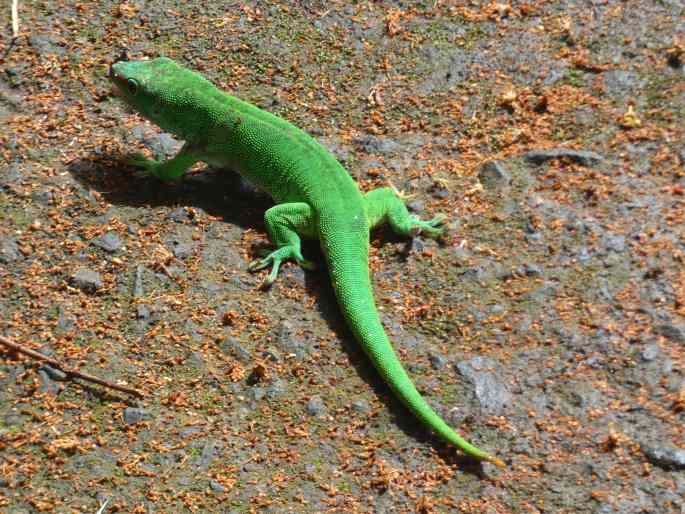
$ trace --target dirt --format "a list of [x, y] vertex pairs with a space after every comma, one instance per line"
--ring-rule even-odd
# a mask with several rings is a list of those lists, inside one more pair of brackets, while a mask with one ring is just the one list
[[[679, 1], [491, 2], [163, 2], [18, 2], [19, 37], [5, 23], [0, 48], [0, 336], [57, 360], [64, 366], [140, 391], [142, 398], [71, 377], [58, 369], [0, 346], [0, 512], [50, 512], [272, 512], [685, 513], [685, 37], [684, 8]], [[179, 183], [165, 184], [138, 176], [125, 157], [137, 151], [160, 157], [173, 155], [180, 143], [127, 110], [111, 95], [106, 69], [124, 50], [131, 59], [166, 55], [198, 71], [229, 92], [284, 117], [311, 133], [335, 154], [365, 190], [391, 183], [411, 196], [409, 207], [424, 219], [443, 212], [449, 216], [448, 232], [442, 239], [401, 240], [385, 229], [373, 233], [370, 265], [381, 317], [403, 363], [430, 404], [469, 440], [507, 461], [504, 469], [464, 459], [421, 427], [382, 383], [342, 322], [316, 242], [304, 248], [320, 269], [308, 272], [288, 264], [270, 291], [259, 289], [265, 274], [249, 274], [247, 264], [269, 247], [262, 216], [270, 201], [231, 172], [198, 166]]]

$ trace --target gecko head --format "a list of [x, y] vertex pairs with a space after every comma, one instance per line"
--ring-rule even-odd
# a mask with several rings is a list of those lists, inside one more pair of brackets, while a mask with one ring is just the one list
[[147, 116], [150, 106], [163, 97], [168, 86], [164, 78], [174, 75], [174, 68], [180, 68], [175, 62], [170, 59], [162, 57], [157, 59], [136, 61], [119, 60], [110, 65], [109, 76], [115, 94], [140, 113]]
[[109, 76], [115, 94], [137, 112], [167, 131], [182, 135], [183, 127], [192, 118], [193, 94], [205, 79], [165, 57], [150, 60], [131, 61], [120, 59], [110, 65]]

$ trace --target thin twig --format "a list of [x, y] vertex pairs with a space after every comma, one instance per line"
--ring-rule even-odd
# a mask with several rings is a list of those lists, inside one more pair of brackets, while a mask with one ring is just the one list
[[13, 35], [13, 39], [17, 39], [19, 35], [19, 29], [18, 6], [18, 0], [12, 0], [11, 9], [12, 27]]
[[110, 498], [106, 498], [104, 502], [101, 505], [99, 509], [96, 514], [102, 514], [103, 512], [110, 500]]
[[58, 361], [35, 351], [31, 350], [11, 341], [7, 337], [0, 336], [0, 344], [17, 352], [48, 363], [52, 366], [62, 371], [69, 376], [91, 382], [141, 398], [144, 395], [138, 390], [116, 384], [94, 376], [72, 369], [67, 368]]

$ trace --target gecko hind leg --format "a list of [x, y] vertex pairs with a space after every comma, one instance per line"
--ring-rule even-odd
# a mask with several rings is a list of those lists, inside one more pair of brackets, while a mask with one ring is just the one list
[[409, 213], [404, 203], [398, 194], [392, 187], [374, 189], [366, 194], [367, 210], [371, 227], [377, 226], [387, 222], [396, 234], [408, 237], [413, 237], [422, 233], [432, 237], [438, 237], [443, 233], [446, 216], [441, 214], [429, 220], [422, 220], [417, 216]]
[[248, 270], [255, 271], [271, 266], [271, 270], [262, 286], [270, 286], [277, 278], [282, 262], [292, 259], [305, 269], [312, 269], [316, 267], [314, 263], [305, 259], [301, 252], [301, 237], [315, 237], [316, 230], [313, 210], [307, 203], [289, 203], [279, 204], [265, 211], [265, 224], [272, 242], [276, 245], [276, 249], [263, 258], [254, 261], [248, 266]]

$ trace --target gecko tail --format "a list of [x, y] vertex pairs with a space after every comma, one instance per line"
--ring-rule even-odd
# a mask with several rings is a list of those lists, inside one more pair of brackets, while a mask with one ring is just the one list
[[333, 231], [333, 234], [321, 234], [322, 246], [327, 257], [329, 271], [339, 305], [351, 330], [378, 372], [397, 397], [424, 425], [431, 429], [444, 440], [475, 459], [487, 461], [501, 467], [506, 466], [502, 460], [472, 445], [456, 433], [430, 406], [417, 390], [398, 358], [390, 342], [380, 321], [373, 296], [368, 267], [368, 236], [365, 242], [355, 233], [356, 240], [348, 233], [346, 238], [344, 231]]

